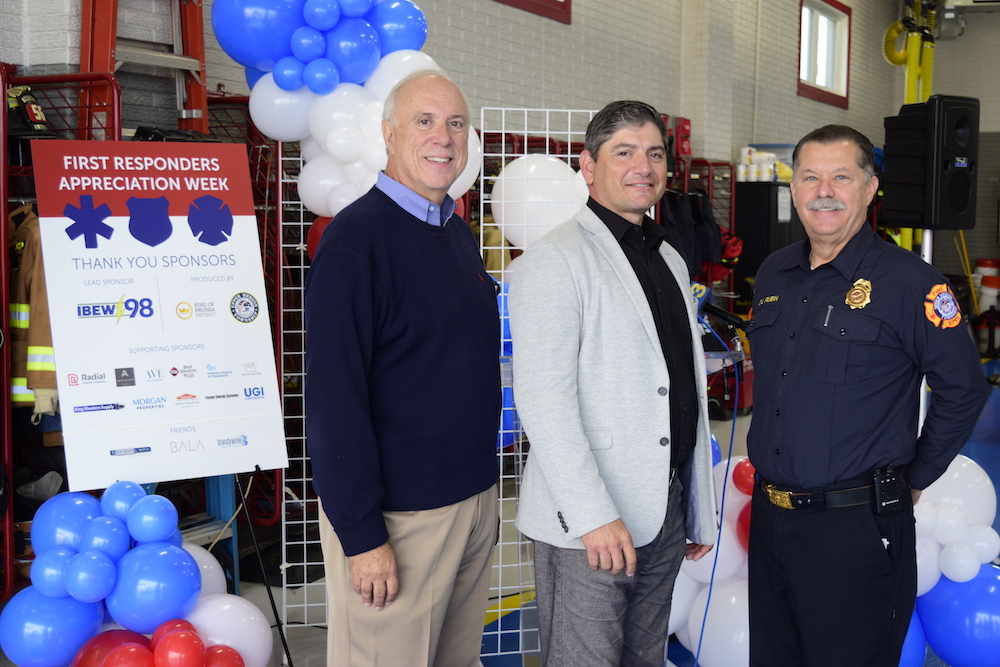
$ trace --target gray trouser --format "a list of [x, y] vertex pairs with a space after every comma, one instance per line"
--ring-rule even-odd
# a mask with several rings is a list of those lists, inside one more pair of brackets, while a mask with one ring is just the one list
[[628, 578], [623, 571], [615, 576], [604, 570], [590, 571], [585, 550], [557, 548], [539, 541], [534, 541], [534, 561], [542, 661], [545, 667], [662, 667], [674, 582], [685, 552], [683, 487], [675, 477], [670, 489], [668, 508], [661, 531], [651, 543], [637, 549], [637, 567], [635, 576]]

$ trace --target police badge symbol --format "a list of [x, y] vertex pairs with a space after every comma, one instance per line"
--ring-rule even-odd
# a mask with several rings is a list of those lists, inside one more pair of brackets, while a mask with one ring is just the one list
[[248, 323], [253, 321], [258, 317], [259, 309], [258, 303], [255, 297], [248, 293], [242, 292], [235, 295], [231, 301], [231, 312], [234, 318], [241, 322]]

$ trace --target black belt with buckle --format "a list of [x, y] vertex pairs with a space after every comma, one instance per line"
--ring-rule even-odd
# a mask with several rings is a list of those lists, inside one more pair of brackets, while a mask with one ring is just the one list
[[[809, 508], [816, 509], [829, 509], [849, 507], [873, 503], [874, 495], [871, 473], [849, 481], [847, 488], [826, 491], [822, 489], [792, 491], [780, 489], [773, 484], [766, 481], [758, 476], [758, 484], [772, 504], [783, 509]], [[901, 490], [909, 487], [904, 472], [900, 470], [898, 476]]]

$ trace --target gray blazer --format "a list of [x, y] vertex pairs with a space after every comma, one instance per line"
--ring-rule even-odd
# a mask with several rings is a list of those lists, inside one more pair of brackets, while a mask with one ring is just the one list
[[[646, 295], [612, 231], [586, 206], [571, 219], [548, 232], [519, 258], [511, 280], [508, 305], [513, 345], [514, 399], [530, 444], [515, 524], [526, 536], [562, 548], [583, 548], [582, 535], [621, 517], [638, 548], [652, 542], [662, 526], [667, 508], [670, 452], [669, 376]], [[695, 451], [679, 473], [687, 494], [686, 537], [698, 544], [715, 544], [716, 506], [712, 468], [704, 355], [692, 297], [688, 303], [700, 410]], [[659, 250], [685, 295], [690, 293], [685, 261], [665, 242]]]

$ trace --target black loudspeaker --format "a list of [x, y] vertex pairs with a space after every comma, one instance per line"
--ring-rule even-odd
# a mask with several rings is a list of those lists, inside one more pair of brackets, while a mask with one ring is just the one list
[[880, 182], [883, 193], [882, 222], [888, 226], [940, 229], [971, 229], [975, 226], [980, 103], [978, 99], [934, 94], [925, 103], [903, 105], [898, 116], [885, 118], [885, 163]]

